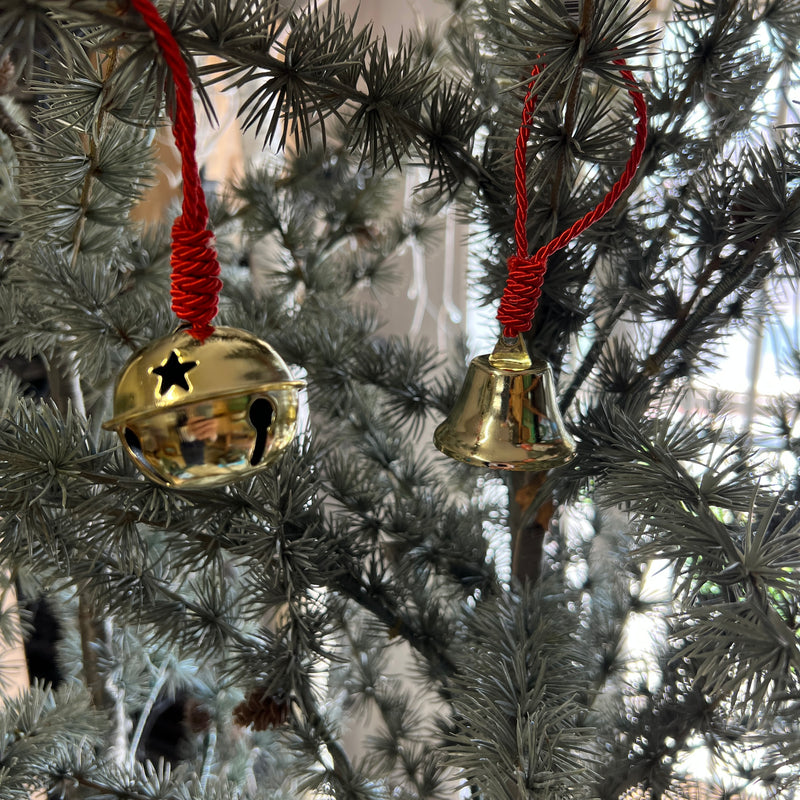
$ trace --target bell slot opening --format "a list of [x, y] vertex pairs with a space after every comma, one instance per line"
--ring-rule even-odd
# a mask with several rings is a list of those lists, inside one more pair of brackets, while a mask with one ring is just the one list
[[142, 445], [140, 440], [136, 433], [131, 428], [126, 427], [123, 433], [123, 437], [132, 458], [140, 464], [144, 468], [149, 470], [150, 466], [144, 457]]
[[249, 408], [248, 414], [250, 422], [256, 430], [256, 438], [250, 460], [251, 467], [257, 465], [262, 459], [265, 452], [269, 430], [275, 415], [275, 410], [270, 400], [264, 397], [259, 397], [252, 402]]

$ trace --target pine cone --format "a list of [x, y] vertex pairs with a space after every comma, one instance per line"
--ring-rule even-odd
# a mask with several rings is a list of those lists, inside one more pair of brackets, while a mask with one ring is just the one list
[[282, 694], [274, 696], [265, 695], [262, 690], [253, 689], [242, 702], [235, 707], [233, 711], [234, 722], [241, 727], [252, 725], [255, 731], [261, 731], [284, 724], [289, 714], [291, 699]]

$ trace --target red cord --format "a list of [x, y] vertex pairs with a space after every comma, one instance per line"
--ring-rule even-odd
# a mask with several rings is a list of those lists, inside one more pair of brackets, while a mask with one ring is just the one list
[[130, 0], [152, 31], [172, 74], [176, 97], [176, 107], [172, 130], [182, 161], [183, 194], [182, 213], [175, 220], [172, 228], [171, 283], [172, 309], [178, 318], [190, 324], [189, 334], [202, 342], [215, 330], [210, 324], [217, 314], [219, 293], [222, 285], [216, 252], [212, 244], [213, 235], [207, 228], [209, 216], [195, 155], [196, 143], [196, 127], [191, 82], [186, 64], [171, 31], [150, 0]]
[[[508, 277], [497, 316], [503, 327], [503, 335], [510, 338], [530, 329], [539, 300], [549, 257], [607, 213], [630, 183], [640, 163], [647, 138], [647, 110], [645, 100], [630, 70], [620, 68], [620, 73], [626, 83], [638, 118], [634, 146], [621, 176], [601, 202], [592, 210], [557, 237], [542, 247], [532, 256], [528, 256], [527, 227], [528, 206], [526, 177], [526, 153], [529, 130], [538, 97], [533, 92], [540, 69], [538, 65], [532, 69], [532, 77], [524, 103], [522, 119], [515, 146], [515, 176], [516, 210], [515, 226], [516, 254], [508, 258]], [[623, 58], [613, 62], [620, 67], [626, 66]]]

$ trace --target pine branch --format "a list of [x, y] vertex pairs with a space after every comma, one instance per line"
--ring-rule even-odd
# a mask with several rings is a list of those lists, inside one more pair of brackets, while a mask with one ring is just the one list
[[[392, 610], [388, 598], [383, 598], [375, 585], [367, 586], [354, 576], [343, 573], [333, 578], [330, 585], [370, 611], [393, 632], [402, 636], [430, 662], [435, 674], [453, 672], [453, 665], [436, 641], [420, 634], [396, 611]], [[209, 609], [187, 598], [153, 575], [143, 573], [139, 579], [143, 596], [160, 595], [173, 606], [178, 606], [194, 617], [195, 623], [207, 628], [214, 639], [218, 636], [238, 642], [240, 646], [250, 648], [254, 642], [223, 617], [210, 615]], [[125, 568], [114, 560], [108, 551], [102, 554], [91, 552], [91, 564], [83, 566], [73, 562], [73, 580], [82, 580], [92, 575], [110, 589], [114, 574], [122, 581], [124, 594], [130, 594], [134, 588]], [[109, 498], [98, 498], [97, 511], [102, 515], [96, 519], [105, 526], [119, 526], [143, 519], [142, 513], [126, 508], [117, 508], [108, 502]], [[195, 537], [198, 523], [190, 516], [184, 520], [174, 519], [168, 522], [157, 517], [147, 520], [152, 524], [166, 525], [174, 531], [184, 531], [187, 536]], [[96, 485], [103, 475], [85, 471], [81, 473], [89, 485]], [[159, 602], [152, 600], [148, 604], [152, 609], [144, 616], [159, 615]], [[77, 509], [81, 504], [80, 496], [73, 492], [70, 496]], [[213, 507], [207, 508], [205, 513], [213, 513]], [[84, 577], [83, 570], [91, 568]], [[232, 541], [228, 546], [236, 546]], [[75, 562], [75, 554], [70, 560]]]
[[[599, 782], [598, 795], [603, 800], [617, 800], [635, 786], [653, 792], [655, 796], [662, 796], [671, 786], [676, 771], [675, 756], [683, 750], [692, 734], [701, 734], [714, 725], [714, 710], [719, 704], [718, 700], [710, 700], [697, 684], [692, 685], [685, 674], [672, 666], [664, 670], [669, 679], [643, 713], [639, 713], [626, 734], [627, 740], [620, 750], [617, 763], [610, 764], [604, 779]], [[638, 757], [630, 758], [631, 751], [638, 753]]]
[[554, 173], [551, 187], [550, 202], [553, 216], [557, 221], [558, 198], [562, 182], [571, 140], [574, 132], [578, 98], [582, 76], [587, 60], [587, 43], [592, 34], [594, 0], [583, 0], [581, 7], [580, 27], [578, 33], [578, 51], [575, 66], [570, 85], [566, 93], [567, 97], [566, 101], [562, 127], [565, 137]]
[[[747, 243], [745, 255], [739, 262], [729, 266], [726, 264], [721, 268], [722, 276], [716, 286], [703, 297], [690, 314], [689, 310], [698, 293], [692, 297], [682, 316], [664, 336], [654, 351], [644, 361], [643, 376], [652, 377], [658, 374], [669, 355], [686, 343], [697, 328], [707, 320], [709, 315], [717, 309], [719, 303], [745, 282], [751, 274], [758, 261], [779, 232], [785, 216], [765, 229], [754, 242]], [[800, 188], [796, 188], [786, 200], [786, 216], [800, 208]]]
[[335, 587], [345, 595], [369, 612], [382, 622], [392, 634], [401, 636], [428, 661], [432, 669], [432, 674], [442, 680], [455, 672], [455, 666], [444, 650], [439, 647], [436, 641], [419, 633], [404, 619], [392, 610], [389, 603], [382, 602], [374, 587], [368, 587], [351, 576], [341, 576], [336, 582]]
[[567, 388], [563, 393], [559, 405], [560, 412], [565, 415], [581, 388], [592, 372], [600, 359], [606, 345], [610, 339], [615, 328], [626, 312], [629, 296], [624, 292], [611, 312], [603, 322], [603, 327], [594, 334], [592, 344], [572, 378]]
[[70, 777], [77, 785], [91, 790], [101, 792], [106, 796], [110, 795], [121, 800], [152, 800], [152, 794], [141, 792], [132, 789], [116, 787], [100, 781], [80, 775]]
[[309, 727], [323, 743], [333, 762], [333, 769], [330, 771], [322, 754], [318, 753], [317, 757], [323, 767], [330, 776], [334, 785], [339, 786], [345, 792], [352, 792], [353, 787], [361, 783], [361, 779], [351, 763], [347, 755], [329, 728], [318, 709], [309, 684], [305, 684], [299, 689], [298, 700]]
[[[707, 148], [702, 151], [699, 162], [688, 167], [688, 176], [667, 209], [667, 217], [651, 240], [644, 256], [644, 263], [655, 266], [680, 213], [684, 208], [682, 203], [713, 166], [714, 153], [720, 152], [731, 132], [726, 131], [715, 145], [714, 149]], [[623, 295], [605, 321], [603, 330], [596, 335], [590, 349], [574, 376], [561, 401], [562, 414], [566, 411], [601, 357], [605, 344], [612, 335], [617, 323], [624, 316], [626, 295]], [[718, 249], [695, 280], [694, 292], [678, 312], [672, 327], [665, 337], [665, 345], [668, 338], [686, 328], [684, 324], [701, 293], [714, 273], [721, 270], [721, 255]], [[697, 104], [686, 104], [681, 112], [680, 97], [670, 105], [670, 119], [675, 130], [669, 136], [658, 133], [655, 142], [660, 150], [668, 140], [675, 141], [677, 149], [683, 146], [683, 141], [677, 132], [685, 125], [687, 116]], [[634, 179], [633, 185], [638, 184], [650, 172], [653, 165], [650, 158], [654, 152], [649, 144], [641, 166]], [[702, 77], [702, 71], [698, 67], [688, 78], [684, 92], [684, 101], [697, 94], [692, 88]], [[735, 4], [728, 4], [725, 14], [728, 21]], [[618, 217], [625, 211], [618, 205], [613, 214]], [[714, 294], [720, 301], [725, 295]], [[706, 308], [715, 308], [710, 302]]]

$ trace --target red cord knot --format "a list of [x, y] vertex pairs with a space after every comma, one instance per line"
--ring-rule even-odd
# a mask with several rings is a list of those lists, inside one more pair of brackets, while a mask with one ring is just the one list
[[647, 108], [645, 100], [631, 71], [626, 69], [624, 59], [617, 59], [614, 63], [620, 67], [620, 72], [627, 85], [637, 118], [635, 142], [623, 173], [599, 204], [557, 237], [541, 248], [532, 256], [526, 256], [528, 248], [527, 234], [528, 206], [526, 171], [526, 154], [529, 129], [537, 103], [536, 81], [541, 69], [538, 63], [532, 70], [533, 79], [529, 84], [515, 146], [514, 163], [516, 210], [514, 229], [517, 255], [508, 259], [508, 278], [497, 316], [503, 327], [504, 336], [511, 337], [530, 329], [540, 296], [548, 258], [608, 212], [630, 184], [641, 160], [647, 139]]
[[209, 324], [217, 314], [218, 298], [222, 283], [219, 277], [220, 269], [213, 243], [213, 234], [205, 229], [198, 230], [182, 215], [175, 219], [172, 230], [173, 241], [171, 262], [172, 266], [171, 293], [173, 310], [178, 318], [190, 324], [190, 334], [199, 341], [204, 341], [215, 329]]
[[170, 29], [151, 0], [131, 0], [131, 4], [136, 8], [152, 32], [171, 72], [176, 97], [173, 127], [174, 138], [181, 155], [181, 169], [183, 180], [183, 195], [182, 214], [173, 223], [172, 274], [172, 308], [178, 318], [190, 324], [190, 334], [202, 343], [215, 329], [209, 324], [217, 314], [218, 297], [222, 284], [219, 278], [220, 271], [215, 250], [212, 244], [213, 235], [207, 229], [208, 211], [195, 154], [196, 124], [192, 94], [192, 83], [184, 57]]
[[514, 255], [508, 259], [508, 277], [506, 287], [500, 302], [497, 318], [503, 326], [503, 336], [513, 337], [531, 328], [532, 320], [540, 298], [546, 270], [546, 259], [536, 254], [533, 257]]

